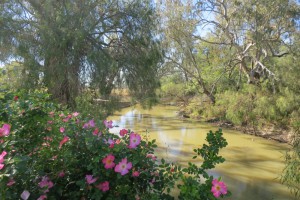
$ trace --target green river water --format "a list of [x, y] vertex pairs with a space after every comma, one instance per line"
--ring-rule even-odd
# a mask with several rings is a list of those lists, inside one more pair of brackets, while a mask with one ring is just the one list
[[[241, 133], [237, 131], [227, 129], [223, 129], [224, 136], [228, 142], [228, 146], [221, 150], [221, 155], [227, 160], [209, 173], [217, 177], [222, 176], [222, 180], [228, 185], [228, 189], [232, 192], [232, 196], [228, 199], [237, 200], [292, 200], [293, 196], [289, 192], [286, 186], [280, 184], [280, 174], [284, 166], [284, 155], [289, 145]], [[193, 149], [202, 145], [205, 141], [206, 133], [210, 130], [216, 130], [219, 128], [207, 123], [195, 122], [179, 119], [176, 112], [178, 108], [173, 106], [157, 106], [150, 110], [143, 110], [139, 106], [132, 108], [126, 108], [109, 117], [118, 127], [111, 130], [117, 133], [121, 128], [131, 129], [135, 132], [144, 134], [147, 130], [150, 137], [156, 139], [158, 146], [156, 154], [159, 158], [163, 158], [169, 161], [185, 165], [190, 161], [195, 162], [192, 158], [194, 156]], [[201, 164], [201, 159], [197, 161]]]

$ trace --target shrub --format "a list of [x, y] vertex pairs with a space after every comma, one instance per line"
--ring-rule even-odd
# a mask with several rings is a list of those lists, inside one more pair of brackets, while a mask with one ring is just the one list
[[[188, 168], [182, 168], [171, 163], [167, 163], [162, 159], [160, 163], [156, 159], [154, 152], [156, 146], [155, 140], [149, 141], [143, 136], [123, 128], [117, 135], [109, 132], [113, 125], [111, 121], [98, 121], [89, 116], [88, 118], [76, 112], [69, 112], [48, 100], [50, 96], [39, 91], [29, 95], [21, 94], [16, 95], [8, 93], [0, 101], [0, 153], [0, 194], [1, 199], [51, 199], [174, 199], [169, 193], [175, 185], [177, 180], [182, 180], [180, 187], [180, 199], [187, 199], [190, 192], [187, 188], [192, 182], [194, 189], [191, 195], [215, 200], [217, 196], [226, 196], [227, 189], [225, 185], [207, 174], [206, 170], [213, 168], [215, 164], [225, 161], [222, 157], [217, 156], [219, 149], [225, 147], [227, 143], [223, 137], [221, 131], [209, 133], [207, 139], [210, 145], [204, 145], [202, 149], [195, 149], [196, 153], [204, 158], [204, 162], [199, 168], [191, 163]], [[200, 175], [207, 179], [202, 184], [198, 179]]]
[[299, 188], [300, 182], [300, 136], [299, 131], [294, 133], [294, 138], [292, 142], [292, 146], [290, 150], [286, 153], [285, 158], [285, 167], [282, 174], [281, 181], [283, 183], [287, 185], [291, 192], [295, 197], [295, 199], [300, 198], [300, 186]]
[[[222, 136], [222, 130], [214, 132], [210, 131], [207, 135], [206, 140], [208, 144], [204, 144], [202, 148], [193, 149], [197, 155], [192, 158], [197, 159], [197, 156], [201, 156], [204, 160], [200, 167], [190, 162], [188, 163], [188, 167], [183, 169], [179, 174], [181, 175], [180, 178], [182, 184], [178, 185], [180, 192], [179, 199], [192, 199], [196, 200], [211, 199], [215, 199], [215, 197], [224, 196], [228, 196], [232, 194], [228, 192], [225, 185], [222, 181], [215, 179], [207, 173], [207, 170], [212, 169], [216, 166], [216, 164], [222, 163], [226, 160], [222, 156], [218, 156], [219, 150], [227, 146], [227, 142]], [[201, 178], [205, 178], [205, 182], [201, 185], [200, 182]], [[186, 172], [189, 176], [185, 175]]]

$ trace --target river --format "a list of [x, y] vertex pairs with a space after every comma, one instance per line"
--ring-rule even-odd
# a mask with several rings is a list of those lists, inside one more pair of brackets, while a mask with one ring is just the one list
[[[220, 164], [213, 170], [209, 172], [216, 177], [221, 176], [223, 181], [228, 185], [228, 189], [232, 192], [231, 200], [288, 200], [293, 198], [286, 187], [279, 182], [280, 174], [284, 166], [284, 155], [288, 145], [242, 133], [228, 129], [223, 129], [224, 136], [228, 142], [228, 146], [221, 150], [221, 154], [226, 160], [224, 163]], [[210, 130], [216, 130], [219, 128], [207, 123], [196, 122], [177, 118], [177, 107], [171, 106], [157, 106], [149, 110], [144, 110], [138, 106], [133, 108], [125, 108], [108, 118], [113, 120], [114, 124], [120, 126], [111, 131], [116, 132], [123, 128], [131, 129], [135, 132], [144, 134], [147, 130], [150, 137], [156, 139], [158, 146], [156, 153], [159, 158], [163, 158], [169, 161], [185, 165], [190, 161], [195, 162], [192, 158], [194, 154], [192, 149], [200, 147], [205, 141], [206, 133]], [[201, 159], [197, 161], [201, 164]]]

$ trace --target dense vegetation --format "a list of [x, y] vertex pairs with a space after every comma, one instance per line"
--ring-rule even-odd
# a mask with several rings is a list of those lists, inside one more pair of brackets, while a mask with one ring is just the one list
[[0, 34], [1, 52], [1, 60], [5, 62], [15, 61], [21, 65], [22, 86], [28, 90], [42, 86], [46, 86], [54, 99], [66, 104], [71, 108], [76, 108], [76, 98], [94, 94], [94, 98], [102, 98], [107, 99], [113, 88], [117, 85], [127, 85], [130, 89], [132, 96], [138, 99], [152, 97], [158, 85], [156, 77], [157, 64], [161, 59], [159, 43], [155, 38], [156, 28], [155, 13], [150, 1], [140, 0], [128, 1], [124, 0], [62, 1], [49, 0], [39, 1], [32, 0], [21, 1], [1, 0], [0, 16], [1, 30]]
[[[193, 115], [198, 115], [207, 119], [216, 118], [228, 120], [237, 125], [241, 125], [257, 127], [271, 124], [285, 128], [289, 126], [297, 127], [300, 115], [299, 105], [300, 101], [299, 96], [299, 43], [299, 5], [290, 1], [264, 1], [205, 1], [194, 4], [180, 1], [166, 2], [166, 6], [161, 9], [161, 15], [165, 22], [162, 28], [165, 34], [165, 45], [168, 50], [166, 54], [166, 67], [164, 72], [170, 75], [163, 78], [162, 95], [167, 96], [174, 95], [180, 100], [186, 100], [185, 104], [195, 103], [186, 109]], [[203, 97], [200, 99], [192, 99], [192, 97]]]
[[[292, 152], [286, 156], [287, 166], [282, 178], [299, 196], [299, 177], [299, 170], [300, 88], [300, 26], [300, 6], [298, 1], [276, 0], [162, 0], [158, 1], [144, 0], [93, 0], [89, 1], [75, 0], [56, 1], [52, 0], [3, 0], [0, 9], [0, 58], [2, 65], [0, 76], [0, 91], [22, 89], [31, 92], [38, 88], [46, 88], [52, 99], [82, 113], [106, 115], [113, 112], [115, 103], [118, 99], [112, 93], [114, 89], [127, 88], [133, 100], [150, 106], [157, 101], [157, 97], [172, 98], [181, 103], [183, 112], [191, 117], [224, 121], [258, 132], [264, 130], [290, 133], [287, 139], [292, 145]], [[97, 99], [109, 100], [106, 105], [96, 106]]]
[[[220, 150], [228, 145], [222, 135], [222, 131], [209, 132], [206, 139], [208, 143], [201, 148], [193, 149], [197, 156], [201, 156], [202, 163], [200, 167], [192, 163], [186, 168], [167, 162], [163, 159], [159, 162], [153, 151], [156, 147], [155, 140], [150, 141], [146, 135], [141, 135], [130, 130], [122, 129], [118, 133], [108, 131], [115, 126], [111, 121], [101, 121], [90, 115], [85, 116], [77, 112], [71, 112], [65, 108], [50, 101], [48, 94], [42, 91], [36, 91], [30, 94], [5, 92], [0, 98], [0, 187], [0, 196], [1, 200], [30, 199], [36, 199], [40, 200], [47, 199], [118, 199], [122, 200], [141, 199], [150, 199], [154, 200], [167, 199], [175, 199], [170, 195], [170, 191], [178, 187], [179, 199], [206, 199], [215, 200], [219, 197], [230, 196], [225, 183], [208, 174], [207, 170], [214, 168], [218, 164], [226, 160], [218, 155]], [[203, 182], [200, 177], [206, 178]]]

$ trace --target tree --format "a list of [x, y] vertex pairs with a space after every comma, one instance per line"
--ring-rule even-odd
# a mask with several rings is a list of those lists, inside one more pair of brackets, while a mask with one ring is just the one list
[[[292, 47], [295, 46], [294, 36], [297, 31], [297, 21], [299, 18], [299, 5], [294, 1], [286, 1], [278, 0], [274, 1], [266, 0], [261, 1], [253, 0], [249, 1], [239, 0], [222, 0], [188, 1], [176, 0], [174, 1], [160, 1], [159, 7], [162, 18], [162, 24], [163, 35], [166, 45], [166, 60], [174, 66], [180, 69], [183, 74], [194, 80], [203, 93], [207, 95], [214, 104], [215, 100], [214, 94], [218, 83], [227, 78], [230, 86], [235, 81], [235, 88], [240, 89], [244, 83], [259, 85], [263, 82], [267, 82], [275, 93], [275, 83], [279, 76], [272, 60], [275, 58], [282, 58], [293, 52]], [[207, 71], [215, 75], [206, 74]]]
[[[141, 98], [141, 91], [153, 96], [155, 90], [158, 86], [155, 74], [160, 57], [159, 48], [155, 39], [155, 13], [150, 1], [133, 0], [129, 1], [123, 0], [95, 0], [91, 1], [71, 0], [56, 1], [52, 0], [14, 0], [12, 1], [3, 1], [1, 9], [1, 23], [2, 27], [0, 40], [2, 44], [10, 44], [2, 56], [2, 61], [11, 58], [19, 60], [23, 63], [30, 76], [27, 80], [32, 83], [32, 87], [36, 86], [41, 82], [46, 86], [55, 99], [67, 103], [70, 107], [75, 107], [75, 99], [79, 94], [80, 90], [88, 85], [96, 87], [99, 93], [107, 97], [115, 85], [116, 78], [121, 76], [126, 79], [130, 89], [143, 88], [132, 93]], [[144, 80], [136, 83], [133, 78]], [[153, 76], [149, 80], [148, 75]]]
[[21, 64], [21, 63], [16, 62], [12, 62], [11, 64], [3, 66], [4, 67], [0, 68], [0, 92], [4, 90], [10, 89], [11, 90], [15, 88], [19, 88], [23, 87], [22, 77], [24, 72], [23, 71], [23, 67]]
[[165, 52], [164, 59], [165, 57], [165, 66], [171, 66], [181, 72], [185, 78], [187, 82], [191, 81], [198, 86], [200, 92], [202, 92], [209, 97], [210, 101], [214, 104], [215, 102], [215, 98], [213, 93], [203, 77], [202, 67], [201, 64], [203, 61], [197, 57], [198, 51], [197, 47], [199, 44], [193, 35], [197, 32], [196, 28], [197, 20], [193, 15], [194, 10], [193, 1], [182, 1], [179, 0], [175, 1], [161, 1], [160, 7], [161, 25], [162, 37], [164, 42]]
[[[270, 59], [275, 57], [280, 58], [290, 53], [290, 47], [293, 43], [293, 34], [296, 30], [295, 22], [299, 17], [299, 5], [293, 1], [287, 1], [277, 0], [273, 1], [267, 0], [258, 1], [254, 0], [249, 1], [237, 0], [209, 0], [205, 1], [198, 1], [196, 5], [199, 8], [198, 23], [197, 23], [199, 30], [209, 26], [210, 32], [209, 31], [210, 39], [199, 34], [193, 36], [203, 42], [220, 46], [220, 45], [230, 49], [233, 54], [231, 61], [232, 70], [236, 70], [245, 75], [248, 83], [257, 84], [264, 79], [268, 79], [274, 81], [277, 77], [270, 63]], [[238, 83], [242, 82], [238, 79]]]

